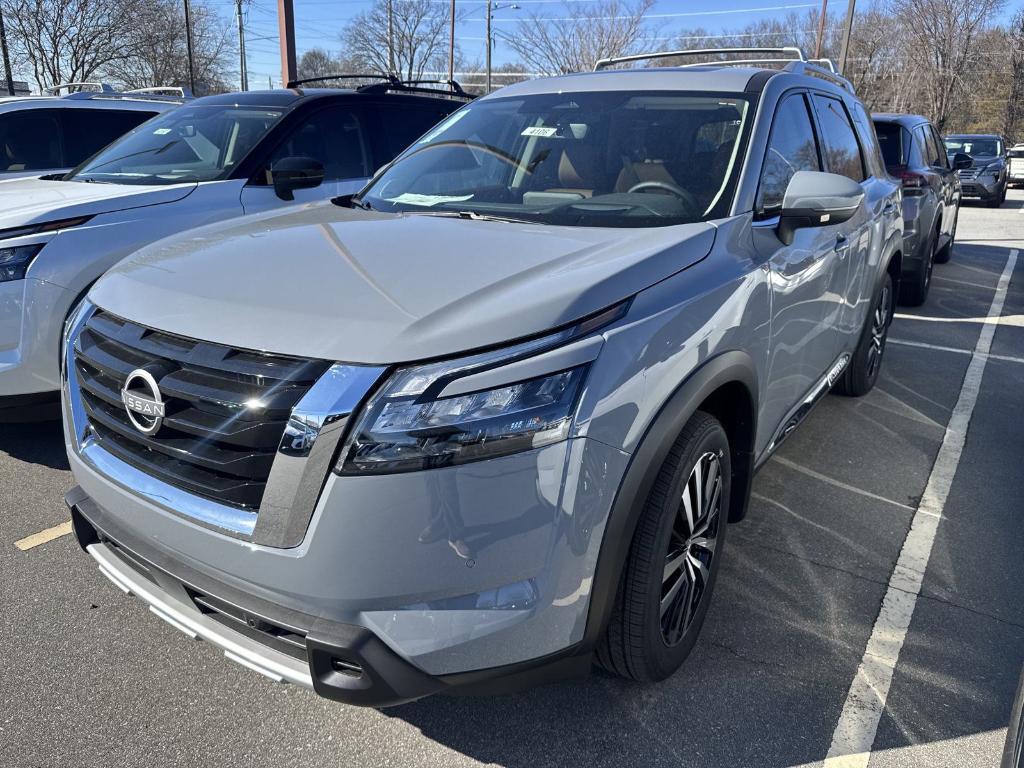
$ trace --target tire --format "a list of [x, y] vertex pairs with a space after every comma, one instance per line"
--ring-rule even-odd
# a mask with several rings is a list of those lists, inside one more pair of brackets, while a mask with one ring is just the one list
[[952, 255], [957, 228], [959, 209], [959, 204], [955, 212], [949, 240], [946, 245], [935, 253], [934, 263], [941, 264], [948, 263]]
[[[721, 561], [727, 525], [731, 478], [730, 452], [727, 435], [716, 418], [698, 411], [687, 423], [668, 454], [647, 500], [631, 544], [608, 627], [597, 649], [597, 663], [606, 670], [627, 679], [645, 682], [660, 681], [670, 676], [680, 667], [694, 646], [708, 608]], [[699, 510], [695, 518], [687, 510]]]
[[986, 201], [985, 205], [990, 208], [998, 208], [1002, 205], [1006, 198], [1006, 191], [1005, 186], [1001, 191], [997, 192], [996, 196], [990, 200]]
[[874, 386], [877, 381], [884, 355], [888, 331], [892, 320], [894, 306], [892, 276], [886, 272], [873, 298], [872, 309], [866, 318], [858, 345], [844, 374], [836, 384], [836, 391], [843, 395], [857, 397], [867, 394]]
[[925, 255], [922, 262], [913, 273], [904, 273], [900, 282], [900, 303], [909, 306], [920, 306], [925, 302], [930, 288], [933, 264], [935, 259], [938, 233], [933, 233], [925, 249]]

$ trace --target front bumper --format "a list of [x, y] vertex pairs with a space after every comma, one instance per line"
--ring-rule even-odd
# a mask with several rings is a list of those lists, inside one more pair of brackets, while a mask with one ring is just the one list
[[998, 196], [1001, 186], [998, 178], [994, 178], [988, 175], [984, 175], [971, 179], [967, 179], [961, 178], [961, 189], [962, 197], [969, 198], [990, 199]]
[[323, 697], [355, 705], [383, 707], [405, 703], [437, 692], [491, 693], [512, 690], [532, 683], [585, 675], [590, 667], [590, 656], [571, 647], [550, 657], [466, 674], [429, 675], [394, 652], [371, 631], [361, 626], [336, 622], [282, 608], [218, 582], [179, 563], [171, 563], [137, 541], [130, 548], [93, 522], [101, 516], [98, 506], [77, 486], [66, 496], [77, 541], [94, 560], [102, 574], [126, 594], [140, 598], [154, 614], [193, 640], [204, 640], [220, 649], [229, 660], [279, 683], [291, 683], [314, 691]]

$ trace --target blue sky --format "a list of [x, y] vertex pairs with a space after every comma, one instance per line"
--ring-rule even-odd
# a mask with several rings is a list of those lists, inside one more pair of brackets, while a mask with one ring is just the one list
[[[820, 5], [820, 0], [658, 0], [650, 13], [652, 20], [662, 28], [659, 34], [669, 38], [683, 28], [704, 27], [713, 33], [738, 27], [759, 19], [783, 16], [792, 11], [801, 12]], [[339, 35], [348, 20], [368, 8], [373, 0], [294, 0], [296, 17], [296, 45], [299, 53], [318, 46], [337, 53], [341, 46]], [[280, 65], [278, 41], [276, 0], [252, 0], [246, 10], [246, 30], [250, 88], [266, 88], [270, 76], [275, 87], [280, 86]], [[456, 30], [457, 39], [466, 60], [484, 62], [484, 0], [455, 0], [461, 17]], [[564, 17], [564, 0], [513, 0], [522, 8], [495, 11], [494, 16], [496, 29], [513, 32], [520, 19], [532, 13], [550, 17]], [[496, 66], [514, 59], [507, 47], [498, 41], [493, 56]], [[214, 5], [226, 16], [234, 16], [234, 0], [214, 0]], [[829, 5], [845, 7], [845, 3], [834, 1]], [[668, 45], [668, 40], [652, 46], [658, 48]], [[596, 0], [569, 0], [569, 2], [592, 2]]]

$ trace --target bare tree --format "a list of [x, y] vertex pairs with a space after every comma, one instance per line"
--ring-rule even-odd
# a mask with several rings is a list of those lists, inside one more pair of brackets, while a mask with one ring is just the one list
[[432, 0], [375, 0], [370, 9], [358, 15], [344, 28], [342, 34], [343, 56], [365, 72], [391, 73], [409, 79], [421, 78], [427, 70], [441, 71], [447, 69], [449, 12], [447, 3], [439, 3]]
[[[654, 0], [600, 0], [594, 3], [568, 3], [554, 11], [559, 16], [546, 18], [536, 13], [526, 17], [517, 26], [514, 34], [500, 34], [502, 38], [530, 69], [547, 74], [559, 74], [591, 70], [600, 58], [636, 53], [644, 37], [653, 31], [644, 25], [647, 14], [654, 4]], [[546, 14], [553, 13], [548, 6]]]
[[968, 93], [968, 83], [964, 76], [978, 58], [978, 51], [975, 44], [980, 34], [996, 21], [996, 17], [1005, 5], [1005, 0], [892, 0], [890, 14], [904, 25], [910, 44], [907, 50], [913, 62], [921, 71], [920, 89], [926, 111], [941, 132], [946, 129], [958, 101]]
[[65, 82], [89, 80], [104, 66], [124, 59], [130, 55], [124, 44], [124, 24], [135, 17], [137, 0], [111, 0], [100, 2], [93, 0], [1, 0], [9, 41], [15, 59], [24, 62], [41, 89]]
[[[179, 0], [136, 0], [135, 15], [130, 23], [122, 25], [122, 44], [129, 55], [102, 66], [103, 73], [112, 80], [130, 88], [188, 83], [187, 47], [185, 39], [183, 6]], [[232, 72], [235, 43], [231, 22], [219, 16], [214, 8], [201, 0], [191, 0], [191, 16], [193, 43], [193, 61], [198, 89], [205, 93], [227, 90], [232, 83]]]
[[1004, 112], [1002, 131], [1004, 135], [1020, 139], [1024, 121], [1024, 10], [1018, 10], [1009, 25], [1006, 36], [1009, 63], [1010, 85]]

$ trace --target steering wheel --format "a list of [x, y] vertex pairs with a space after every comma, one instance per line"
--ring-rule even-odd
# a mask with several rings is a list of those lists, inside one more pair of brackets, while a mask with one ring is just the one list
[[673, 183], [665, 181], [653, 180], [639, 182], [627, 190], [628, 193], [644, 192], [648, 190], [658, 190], [670, 193], [678, 197], [688, 208], [692, 208], [696, 206], [696, 200], [688, 191]]

